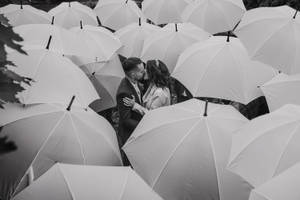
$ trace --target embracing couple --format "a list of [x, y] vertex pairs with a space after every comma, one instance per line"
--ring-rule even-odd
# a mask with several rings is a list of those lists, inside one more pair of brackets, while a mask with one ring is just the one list
[[[138, 58], [132, 57], [123, 61], [122, 63], [126, 76], [121, 82], [116, 95], [119, 114], [119, 127], [118, 134], [120, 146], [123, 146], [146, 112], [153, 109], [171, 104], [171, 96], [169, 86], [170, 74], [165, 64], [158, 60], [150, 60], [145, 64]], [[123, 164], [128, 165], [127, 158]]]

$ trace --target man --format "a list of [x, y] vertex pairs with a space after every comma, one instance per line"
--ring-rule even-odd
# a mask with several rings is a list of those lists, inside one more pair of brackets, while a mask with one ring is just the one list
[[[124, 101], [123, 103], [123, 98], [127, 97], [132, 99], [133, 97], [137, 103], [142, 104], [142, 96], [141, 89], [139, 85], [139, 81], [143, 79], [145, 73], [145, 69], [143, 63], [139, 58], [132, 57], [123, 61], [122, 65], [126, 76], [121, 82], [118, 89], [116, 97], [117, 99], [117, 106], [119, 114], [119, 125], [118, 130], [119, 144], [121, 148], [130, 136], [142, 118], [142, 115], [137, 112], [132, 111], [131, 107], [125, 106]], [[123, 153], [123, 159], [124, 165], [130, 165], [125, 155]]]

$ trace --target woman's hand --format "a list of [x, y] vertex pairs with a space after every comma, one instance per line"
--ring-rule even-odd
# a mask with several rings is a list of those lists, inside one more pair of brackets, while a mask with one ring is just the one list
[[123, 102], [125, 106], [129, 107], [133, 107], [135, 103], [135, 99], [133, 95], [132, 97], [134, 98], [131, 99], [127, 97], [123, 98]]

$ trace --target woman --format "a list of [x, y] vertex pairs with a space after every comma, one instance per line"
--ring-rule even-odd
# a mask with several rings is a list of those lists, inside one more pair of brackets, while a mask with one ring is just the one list
[[168, 70], [168, 69], [164, 63], [158, 60], [148, 60], [146, 66], [146, 75], [150, 83], [148, 88], [146, 92], [142, 98], [143, 101], [143, 105], [138, 105], [140, 104], [136, 103], [134, 99], [126, 98], [123, 99], [124, 104], [127, 106], [132, 107], [133, 111], [139, 112], [143, 115], [149, 110], [155, 109], [159, 107], [171, 105], [171, 96], [169, 86], [170, 74]]

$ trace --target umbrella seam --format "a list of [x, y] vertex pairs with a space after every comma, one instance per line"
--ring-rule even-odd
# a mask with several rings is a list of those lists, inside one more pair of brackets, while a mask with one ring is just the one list
[[171, 154], [167, 160], [165, 162], [157, 177], [156, 177], [151, 185], [152, 188], [154, 188], [160, 177], [165, 169], [166, 169], [167, 165], [171, 159], [174, 155], [177, 150], [180, 146], [185, 140], [192, 132], [192, 131], [196, 126], [200, 124], [201, 121], [204, 121], [202, 120], [198, 120], [200, 121], [196, 121], [195, 123], [189, 130], [186, 134], [187, 135], [184, 135], [176, 146], [171, 153]]
[[63, 171], [60, 166], [60, 164], [58, 164], [58, 170], [60, 173], [66, 185], [71, 196], [72, 200], [75, 200], [75, 195], [74, 195], [72, 190], [71, 189], [69, 182], [68, 182], [66, 177], [65, 176], [62, 171]]
[[[260, 138], [260, 136], [264, 135], [267, 132], [269, 132], [275, 129], [280, 128], [283, 126], [284, 126], [295, 123], [296, 122], [300, 122], [300, 120], [299, 119], [291, 121], [290, 121], [279, 125], [274, 127], [269, 128], [265, 130], [259, 131], [261, 133], [249, 142], [246, 144], [245, 144], [243, 148], [239, 148], [241, 149], [236, 155], [230, 156], [229, 160], [228, 158], [228, 163], [227, 168], [231, 169], [230, 168], [230, 166], [237, 158], [239, 156], [246, 150], [246, 148]], [[242, 132], [243, 131], [242, 129], [238, 132]]]
[[129, 178], [129, 167], [127, 170], [126, 178], [123, 185], [121, 194], [120, 195], [119, 200], [122, 200], [122, 198], [125, 192], [126, 186], [128, 182]]
[[[65, 112], [60, 119], [59, 119], [55, 125], [51, 130], [52, 131], [50, 131], [48, 136], [39, 149], [37, 153], [32, 161], [29, 166], [29, 167], [33, 165], [33, 164], [39, 155], [40, 153], [44, 148], [49, 139], [51, 138], [55, 130], [59, 125], [64, 118], [65, 114]], [[21, 182], [26, 175], [26, 172], [22, 177], [17, 185], [14, 189], [13, 195], [15, 194], [16, 190], [19, 186]]]
[[287, 147], [290, 143], [293, 137], [295, 136], [296, 132], [300, 127], [300, 122], [294, 129], [291, 134], [291, 135], [288, 140], [284, 148], [283, 147], [283, 151], [280, 156], [277, 163], [275, 169], [274, 167], [274, 172], [271, 174], [273, 174], [272, 176], [273, 178], [276, 174], [274, 173], [276, 173], [278, 168], [280, 164], [280, 162], [282, 159], [286, 151]]
[[86, 158], [84, 153], [83, 146], [79, 138], [78, 132], [76, 128], [75, 129], [75, 124], [73, 120], [71, 115], [69, 113], [68, 115], [71, 121], [72, 125], [72, 127], [76, 136], [77, 141], [79, 145], [81, 154], [82, 156], [84, 166], [85, 165], [87, 164], [86, 162]]
[[211, 147], [211, 150], [213, 155], [213, 159], [215, 166], [214, 166], [216, 173], [217, 182], [218, 188], [218, 193], [219, 199], [222, 199], [220, 193], [221, 184], [219, 182], [219, 174], [217, 168], [216, 153], [214, 147], [213, 140], [211, 136], [209, 127], [207, 123], [207, 118], [204, 119], [204, 123], [205, 125], [207, 130], [207, 134], [209, 138], [209, 142]]

